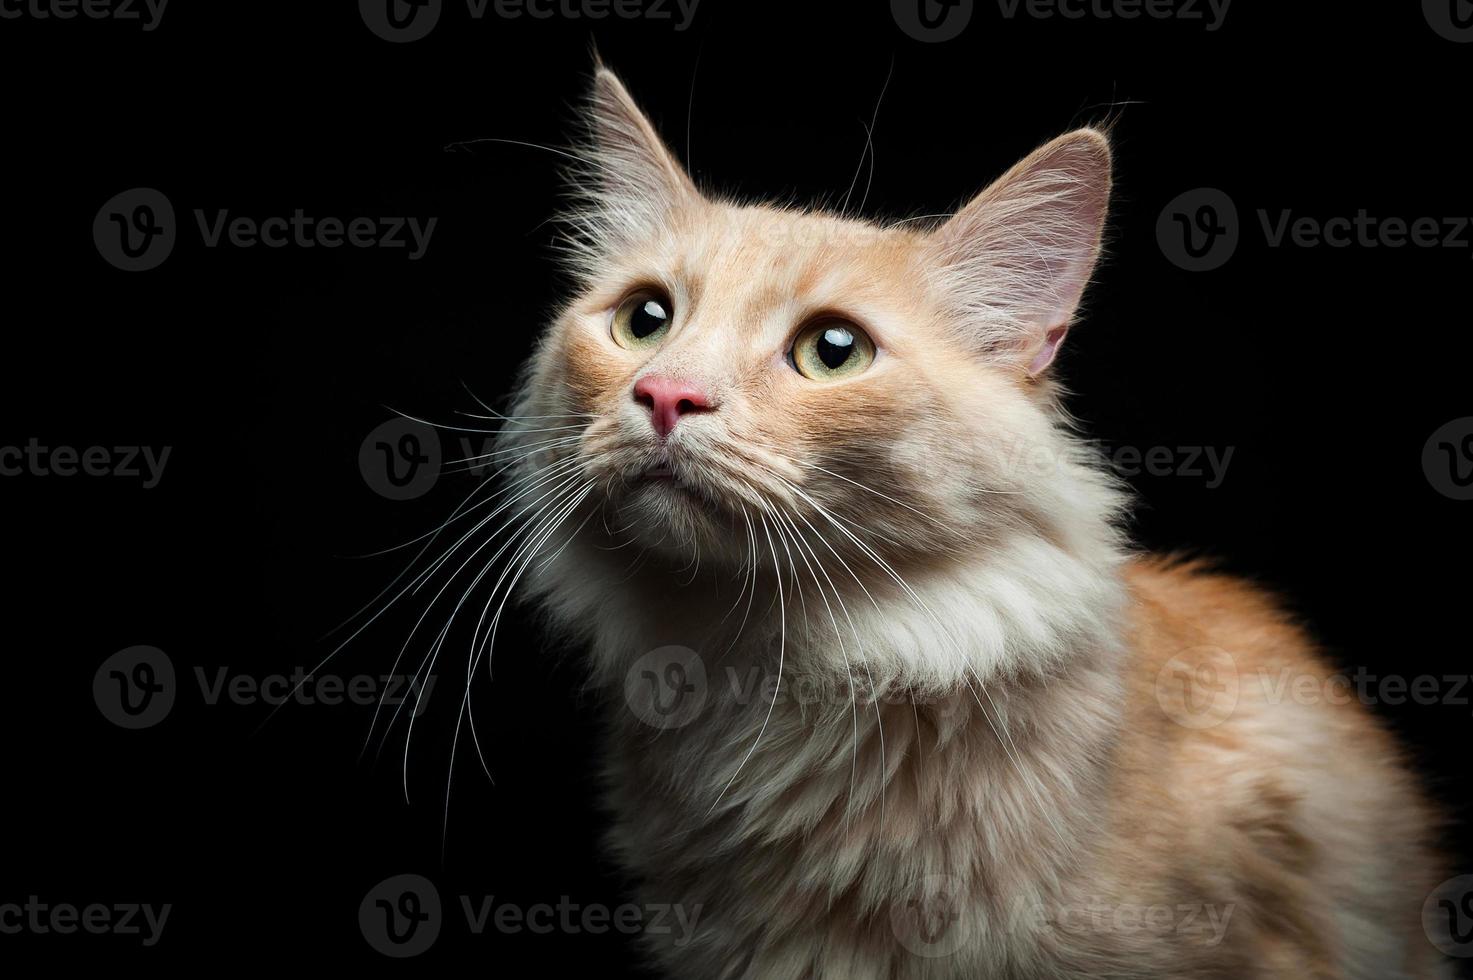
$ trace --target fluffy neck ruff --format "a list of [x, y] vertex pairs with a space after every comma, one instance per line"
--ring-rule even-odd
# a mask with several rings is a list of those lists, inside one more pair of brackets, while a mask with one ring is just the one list
[[[1053, 905], [1098, 833], [1119, 731], [1126, 604], [1122, 550], [1113, 528], [1120, 498], [1094, 477], [1070, 497], [1096, 506], [1050, 534], [1022, 526], [989, 542], [971, 558], [897, 570], [905, 584], [877, 575], [861, 586], [779, 561], [750, 578], [662, 567], [581, 535], [534, 573], [530, 586], [556, 626], [591, 649], [591, 682], [610, 707], [606, 773], [615, 851], [651, 894], [699, 908], [710, 927], [677, 955], [685, 974], [715, 976], [738, 961], [763, 974], [749, 958], [813, 949], [814, 929], [845, 932], [827, 939], [883, 960], [897, 954], [892, 921], [898, 910], [940, 899], [967, 911], [967, 938], [981, 969], [1016, 970], [1050, 941], [1042, 931], [1030, 942], [1028, 909]], [[672, 718], [651, 709], [673, 683], [694, 699]]]

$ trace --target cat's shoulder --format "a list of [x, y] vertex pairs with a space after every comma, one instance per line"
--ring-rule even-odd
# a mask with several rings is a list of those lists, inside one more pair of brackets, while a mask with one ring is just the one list
[[1252, 660], [1292, 656], [1296, 659], [1313, 655], [1313, 642], [1280, 596], [1258, 583], [1219, 570], [1210, 560], [1179, 555], [1142, 555], [1129, 560], [1124, 575], [1134, 603], [1134, 617], [1139, 633], [1171, 645], [1224, 641], [1237, 653]]

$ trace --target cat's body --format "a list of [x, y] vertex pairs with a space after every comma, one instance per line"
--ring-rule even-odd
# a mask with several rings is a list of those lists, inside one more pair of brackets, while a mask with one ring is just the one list
[[[1295, 702], [1283, 678], [1330, 678], [1303, 635], [1264, 599], [1242, 584], [1186, 568], [1134, 562], [1127, 570], [1126, 642], [1122, 650], [1080, 649], [1078, 662], [1044, 681], [994, 685], [988, 702], [966, 692], [917, 705], [897, 698], [850, 705], [792, 677], [758, 743], [771, 684], [750, 684], [748, 666], [772, 652], [754, 637], [751, 651], [733, 650], [706, 683], [706, 706], [697, 722], [656, 733], [623, 703], [615, 682], [607, 765], [616, 852], [650, 901], [678, 902], [700, 914], [695, 942], [679, 948], [664, 936], [649, 940], [669, 976], [897, 980], [909, 978], [1427, 978], [1443, 976], [1421, 928], [1421, 904], [1437, 882], [1430, 859], [1429, 816], [1390, 739], [1354, 704]], [[1230, 649], [1238, 670], [1236, 699], [1225, 669], [1194, 691], [1200, 658], [1170, 664], [1184, 652]], [[628, 656], [669, 643], [685, 629], [661, 616]], [[725, 784], [754, 743], [760, 745], [729, 789]], [[803, 640], [789, 635], [789, 656], [803, 658]], [[1011, 746], [1003, 746], [995, 726], [1006, 726]], [[1200, 699], [1178, 709], [1171, 697]]]
[[[697, 925], [689, 943], [647, 936], [655, 960], [668, 977], [770, 980], [1075, 977], [1431, 978], [1443, 974], [1419, 924], [1422, 901], [1436, 883], [1432, 818], [1388, 738], [1361, 705], [1301, 693], [1331, 676], [1304, 636], [1252, 588], [1196, 569], [1133, 559], [1118, 530], [1124, 497], [1067, 426], [1047, 371], [1093, 266], [1108, 189], [1108, 145], [1086, 130], [1042, 148], [940, 228], [874, 227], [833, 217], [715, 203], [698, 195], [613, 76], [600, 71], [592, 108], [594, 146], [577, 242], [583, 286], [530, 361], [505, 445], [532, 453], [516, 473], [533, 518], [525, 582], [561, 631], [590, 647], [594, 683], [608, 698], [607, 772], [615, 851], [650, 902], [680, 903]], [[650, 713], [663, 677], [700, 700], [676, 725]], [[695, 651], [671, 673], [648, 659], [673, 646]]]

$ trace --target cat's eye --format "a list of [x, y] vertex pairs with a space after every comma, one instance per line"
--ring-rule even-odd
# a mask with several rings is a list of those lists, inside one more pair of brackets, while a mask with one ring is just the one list
[[669, 330], [672, 319], [672, 305], [666, 296], [656, 290], [644, 289], [632, 294], [621, 302], [613, 316], [611, 330], [613, 338], [622, 347], [633, 350], [647, 348], [659, 342]]
[[844, 320], [828, 318], [813, 323], [801, 330], [795, 339], [791, 352], [792, 364], [803, 376], [816, 381], [827, 381], [849, 376], [864, 370], [872, 363], [875, 357], [875, 347], [869, 337], [856, 325]]

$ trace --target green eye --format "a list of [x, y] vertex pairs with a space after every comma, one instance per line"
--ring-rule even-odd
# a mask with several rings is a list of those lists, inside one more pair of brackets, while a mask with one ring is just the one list
[[824, 319], [804, 328], [795, 339], [791, 353], [793, 364], [800, 374], [814, 381], [834, 380], [864, 371], [875, 359], [875, 348], [872, 341], [857, 325], [839, 319]]
[[649, 347], [659, 342], [668, 331], [672, 318], [672, 305], [664, 295], [653, 290], [641, 290], [625, 299], [615, 311], [611, 328], [612, 336], [619, 345], [627, 349], [635, 350]]

